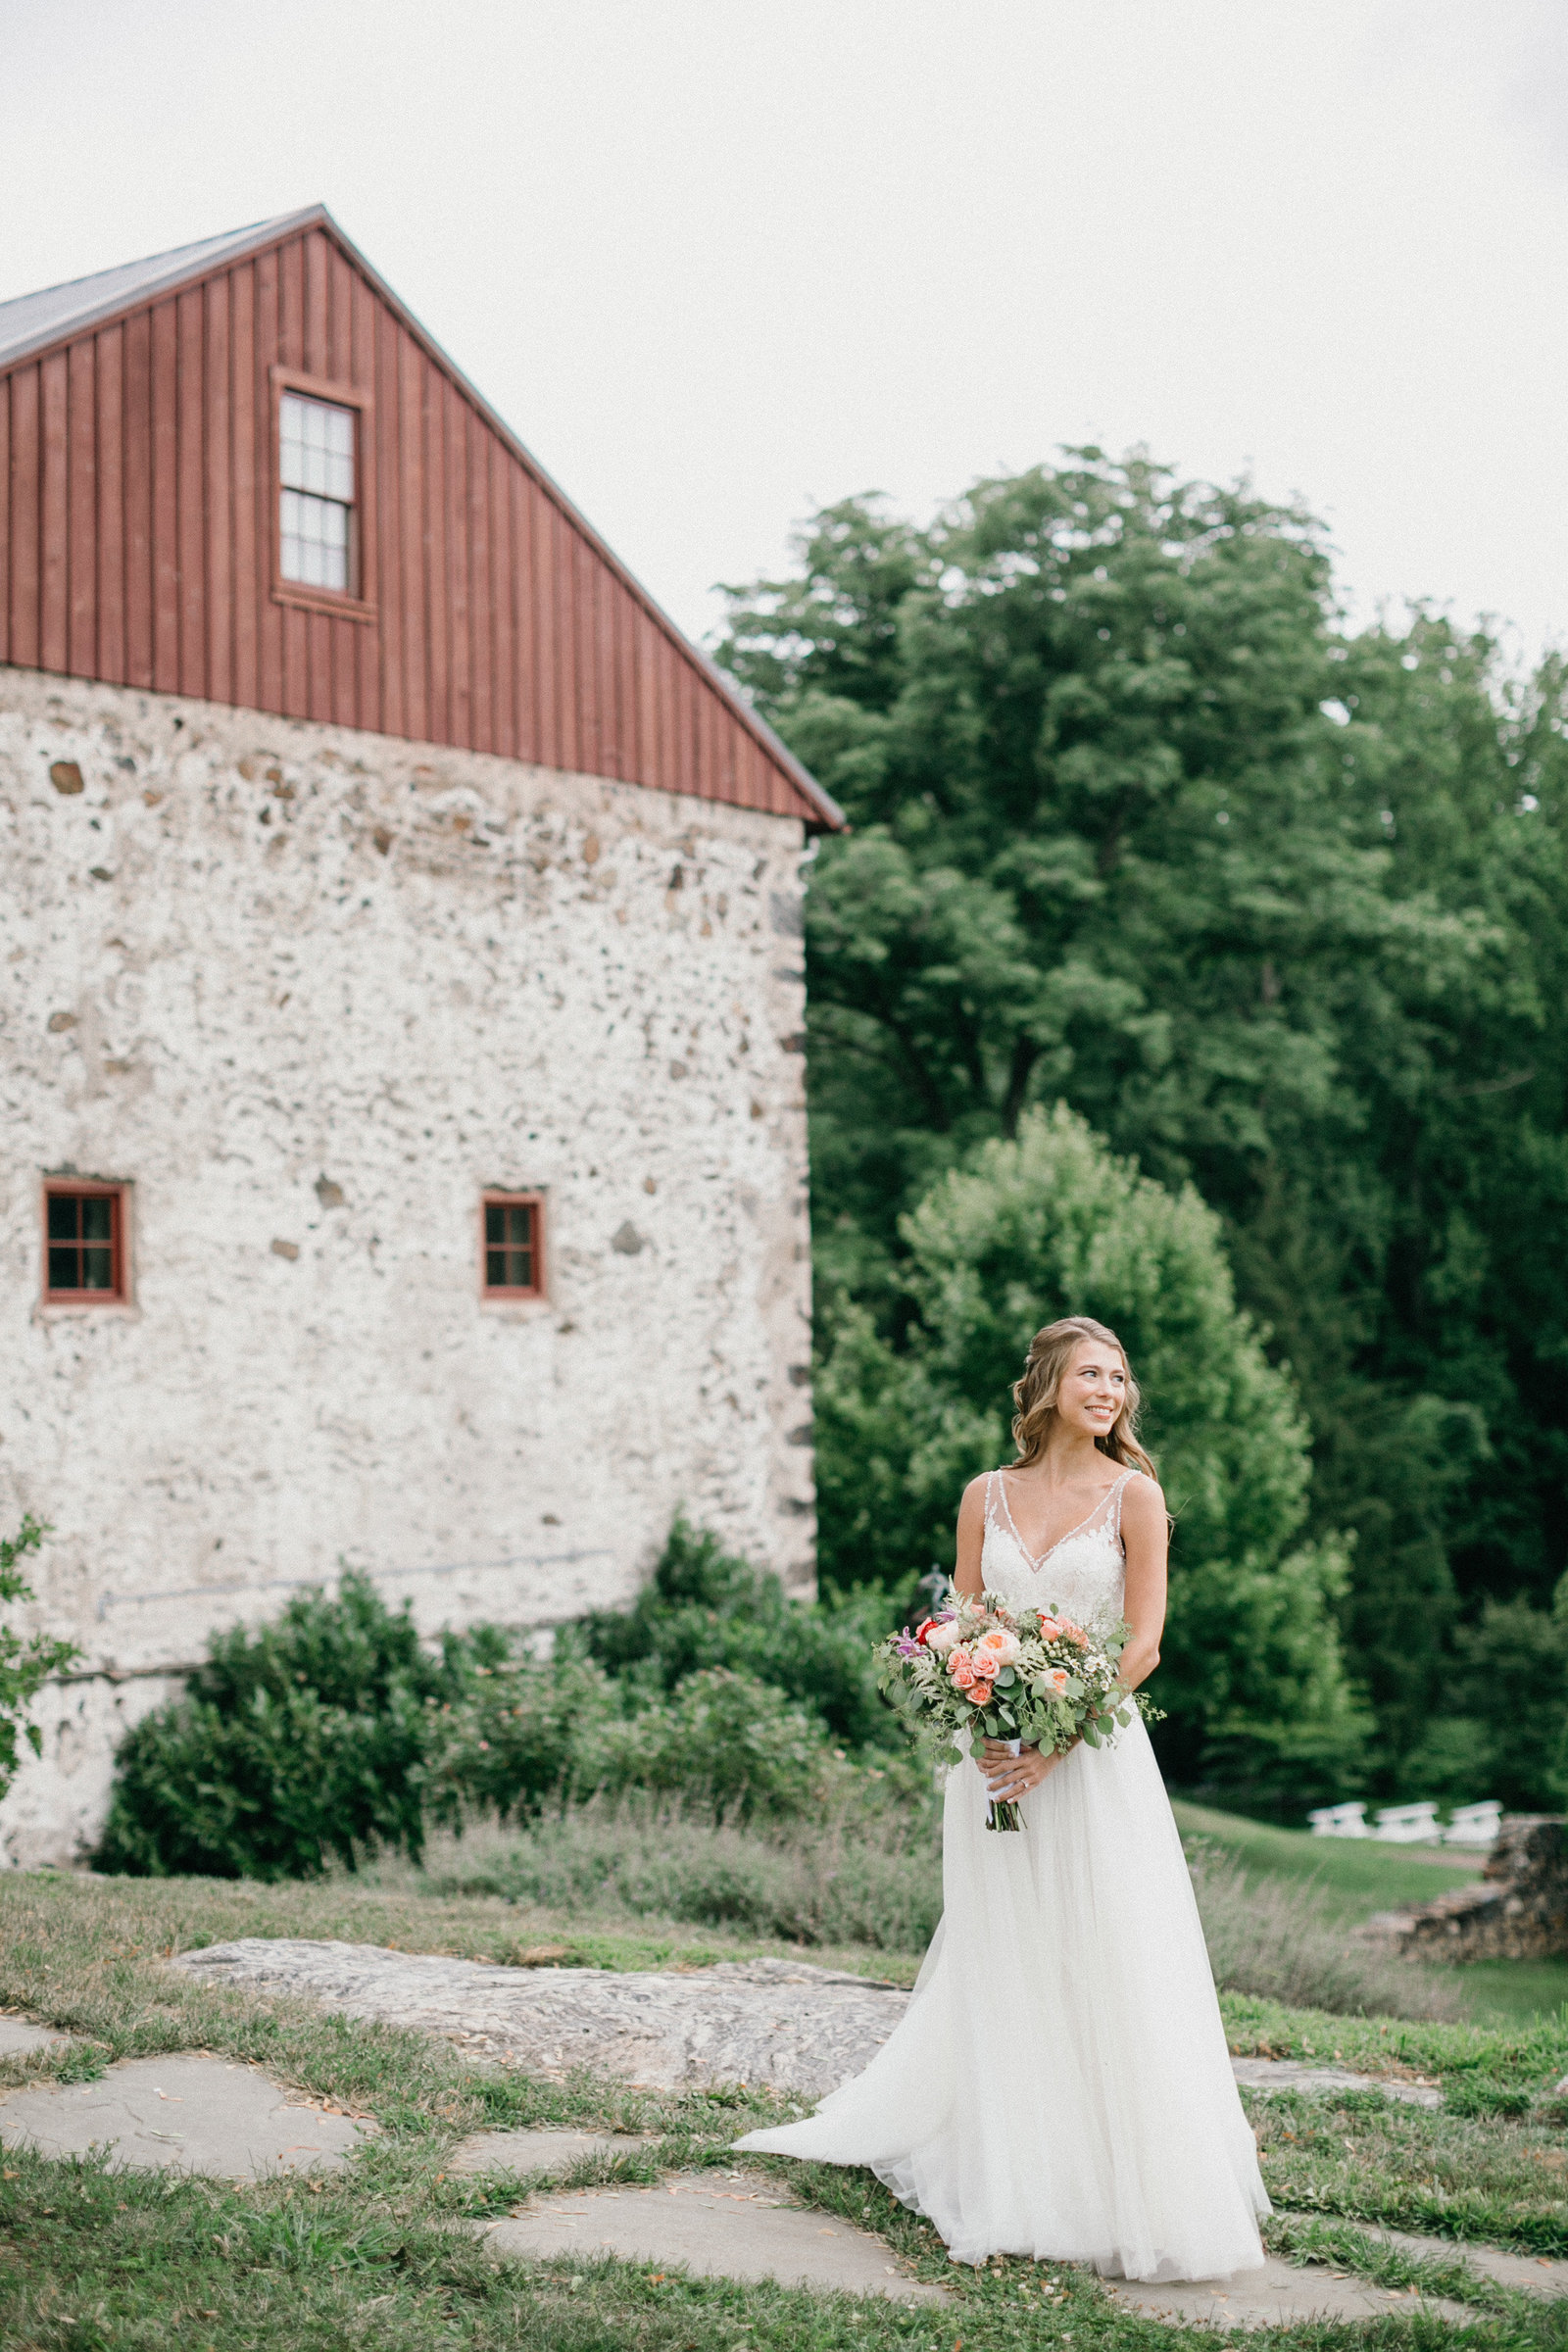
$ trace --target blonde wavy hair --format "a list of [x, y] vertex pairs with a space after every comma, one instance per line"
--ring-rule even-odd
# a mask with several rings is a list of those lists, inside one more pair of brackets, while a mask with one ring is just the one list
[[1155, 1478], [1154, 1464], [1136, 1437], [1142, 1396], [1120, 1339], [1104, 1325], [1087, 1316], [1070, 1316], [1040, 1329], [1031, 1343], [1024, 1372], [1011, 1391], [1016, 1408], [1011, 1427], [1017, 1453], [1015, 1467], [1030, 1467], [1044, 1456], [1056, 1417], [1056, 1401], [1060, 1381], [1078, 1346], [1089, 1340], [1117, 1350], [1127, 1378], [1123, 1408], [1108, 1433], [1095, 1439], [1096, 1447], [1120, 1464]]

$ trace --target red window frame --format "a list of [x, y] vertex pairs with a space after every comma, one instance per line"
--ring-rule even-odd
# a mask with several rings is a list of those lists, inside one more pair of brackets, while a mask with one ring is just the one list
[[[545, 1198], [537, 1192], [519, 1192], [486, 1189], [481, 1196], [479, 1226], [479, 1274], [481, 1298], [487, 1301], [540, 1300], [546, 1296], [545, 1226]], [[523, 1209], [530, 1212], [529, 1238], [526, 1244], [490, 1240], [491, 1210]], [[525, 1286], [490, 1281], [491, 1260], [494, 1255], [515, 1256], [525, 1248], [528, 1253], [533, 1281]]]
[[[374, 517], [375, 504], [372, 471], [374, 451], [373, 403], [370, 393], [344, 382], [315, 377], [274, 365], [270, 369], [270, 447], [268, 477], [270, 484], [270, 564], [272, 600], [278, 604], [370, 623], [377, 619]], [[355, 504], [358, 577], [354, 593], [283, 579], [281, 568], [280, 490], [281, 486], [281, 401], [286, 392], [356, 413]]]
[[[122, 1183], [61, 1178], [45, 1180], [42, 1193], [42, 1300], [45, 1305], [83, 1309], [127, 1303], [129, 1295], [127, 1189]], [[79, 1217], [75, 1240], [57, 1239], [51, 1235], [51, 1204], [58, 1200], [106, 1200], [110, 1205], [108, 1241], [87, 1239], [81, 1235]], [[52, 1282], [52, 1252], [65, 1249], [74, 1249], [78, 1258], [87, 1250], [108, 1247], [111, 1258], [111, 1287], [57, 1287]]]

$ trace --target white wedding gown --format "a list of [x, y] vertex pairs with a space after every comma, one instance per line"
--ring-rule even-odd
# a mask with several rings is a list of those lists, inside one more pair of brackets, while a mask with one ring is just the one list
[[[988, 1833], [986, 1784], [972, 1760], [957, 1760], [948, 1779], [944, 1822], [944, 1913], [903, 2021], [869, 2065], [802, 2122], [746, 2135], [737, 2146], [871, 2169], [906, 2203], [931, 2220], [956, 2260], [978, 2264], [995, 2252], [1094, 2265], [1104, 2276], [1153, 2280], [1225, 2277], [1263, 2264], [1257, 2222], [1270, 2208], [1234, 2081], [1203, 1938], [1180, 1838], [1143, 1722], [1138, 1718], [1105, 1749], [1081, 1744], [1021, 1801], [1021, 1833]], [[1002, 1478], [988, 1482], [982, 1564], [985, 1590], [1020, 1606], [1050, 1606], [1088, 1626], [1121, 1617], [1125, 1570], [1119, 1524], [1124, 1476], [1090, 1517], [1033, 1563], [1013, 1526]]]

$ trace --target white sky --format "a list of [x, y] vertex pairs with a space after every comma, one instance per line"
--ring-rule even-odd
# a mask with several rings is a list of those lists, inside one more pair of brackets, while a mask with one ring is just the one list
[[1561, 0], [0, 0], [0, 299], [319, 199], [679, 621], [702, 634], [717, 617], [711, 585], [780, 564], [791, 526], [813, 503], [874, 486], [921, 515], [981, 473], [1034, 464], [1064, 441], [1142, 442], [1190, 470], [1302, 495], [1330, 522], [1358, 611], [1416, 594], [1514, 623], [1521, 652], [1568, 636], [1568, 4]]

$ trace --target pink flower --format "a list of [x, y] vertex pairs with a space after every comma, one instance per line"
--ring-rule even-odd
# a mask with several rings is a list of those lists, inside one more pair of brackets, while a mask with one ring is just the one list
[[955, 1650], [949, 1661], [948, 1671], [955, 1686], [961, 1690], [969, 1690], [978, 1678], [968, 1652], [961, 1647]]
[[943, 1655], [953, 1650], [960, 1641], [960, 1629], [956, 1618], [935, 1621], [924, 1633], [925, 1647], [939, 1655]]
[[1048, 1641], [1059, 1639], [1064, 1631], [1061, 1621], [1043, 1613], [1040, 1620], [1040, 1630], [1042, 1638]]
[[1068, 1678], [1063, 1668], [1049, 1669], [1038, 1679], [1046, 1685], [1050, 1695], [1059, 1697], [1064, 1694]]
[[1062, 1621], [1059, 1628], [1060, 1638], [1086, 1650], [1089, 1645], [1088, 1636], [1081, 1628], [1069, 1621]]
[[996, 1628], [984, 1634], [975, 1644], [975, 1655], [977, 1663], [994, 1674], [1000, 1667], [1014, 1664], [1020, 1652], [1020, 1644], [1016, 1635], [1004, 1629]]
[[975, 1707], [982, 1709], [989, 1705], [993, 1696], [991, 1684], [977, 1680], [968, 1692], [969, 1699]]

